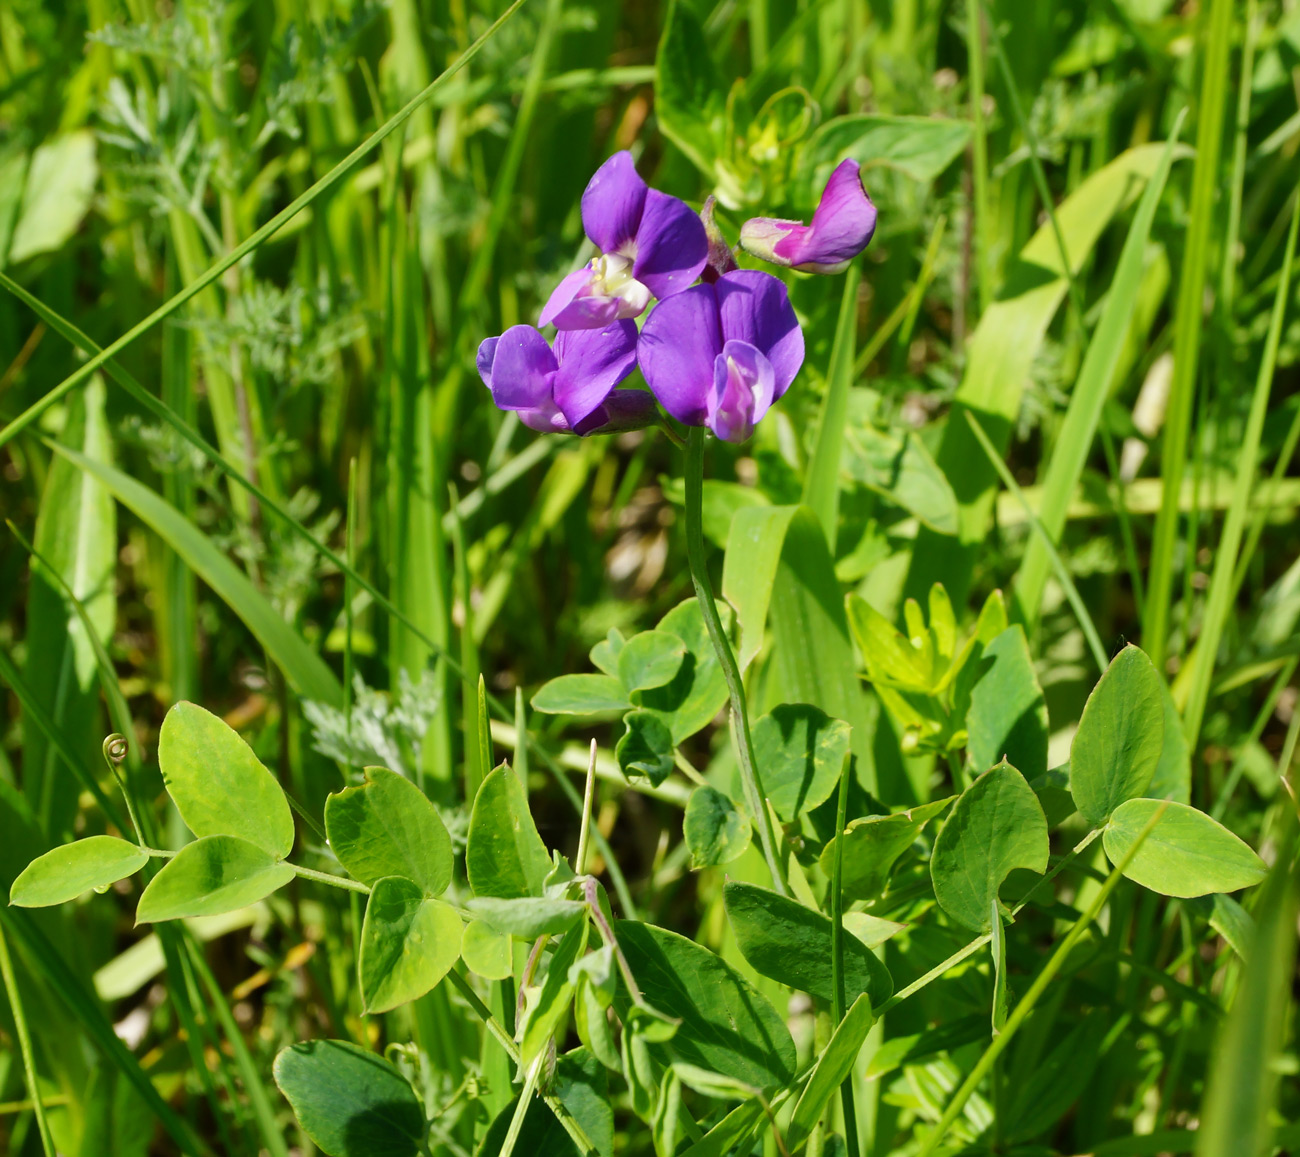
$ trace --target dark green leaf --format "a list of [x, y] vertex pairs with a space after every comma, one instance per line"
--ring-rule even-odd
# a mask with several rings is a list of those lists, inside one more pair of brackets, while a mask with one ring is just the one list
[[692, 793], [687, 802], [683, 824], [683, 836], [691, 855], [693, 868], [703, 868], [728, 863], [740, 856], [751, 843], [752, 827], [729, 797], [709, 786], [701, 786]]
[[782, 821], [793, 822], [800, 815], [824, 803], [835, 789], [849, 751], [851, 729], [847, 723], [831, 718], [818, 708], [807, 704], [781, 704], [752, 724], [752, 735], [755, 758], [761, 773], [764, 792]]
[[462, 921], [454, 909], [439, 900], [426, 898], [417, 884], [399, 877], [387, 877], [376, 882], [367, 904], [361, 938], [358, 967], [362, 1000], [367, 1013], [384, 1012], [420, 997], [438, 983], [461, 955]]
[[628, 713], [624, 718], [625, 732], [616, 745], [615, 756], [623, 773], [629, 780], [644, 777], [657, 787], [670, 775], [674, 765], [673, 738], [668, 726], [659, 714], [645, 710], [637, 710]]
[[964, 151], [970, 139], [970, 125], [966, 121], [917, 116], [889, 116], [870, 114], [857, 114], [835, 118], [820, 127], [810, 140], [802, 157], [812, 198], [817, 197], [833, 169], [845, 158], [853, 157], [865, 168], [864, 183], [868, 183], [870, 166], [891, 167], [918, 181], [932, 181]]
[[707, 178], [714, 178], [715, 164], [723, 143], [726, 103], [726, 93], [706, 41], [703, 29], [690, 5], [682, 0], [675, 0], [669, 6], [656, 57], [655, 90], [656, 117], [664, 134], [688, 156]]
[[[928, 821], [942, 812], [953, 800], [949, 797], [891, 815], [863, 817], [850, 823], [843, 834], [844, 850], [842, 873], [843, 890], [846, 901], [877, 899], [883, 891], [891, 869], [898, 858], [915, 840]], [[824, 848], [820, 858], [821, 868], [829, 878], [833, 870], [836, 840], [832, 840]]]
[[[728, 692], [723, 674], [697, 602], [692, 598], [680, 604], [663, 617], [656, 627], [656, 632], [665, 632], [678, 638], [686, 648], [686, 654], [674, 678], [668, 684], [639, 693], [641, 706], [660, 715], [671, 731], [673, 743], [678, 744], [710, 723], [727, 700]], [[730, 630], [730, 608], [720, 606], [719, 611], [724, 631]]]

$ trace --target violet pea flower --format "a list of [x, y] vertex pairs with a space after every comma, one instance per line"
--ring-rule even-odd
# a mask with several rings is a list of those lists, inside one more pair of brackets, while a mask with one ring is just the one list
[[715, 283], [703, 283], [658, 304], [643, 325], [637, 354], [645, 379], [664, 408], [679, 421], [692, 426], [707, 425], [719, 438], [736, 443], [745, 441], [774, 402], [784, 394], [800, 368], [805, 353], [803, 336], [783, 282], [765, 272], [740, 270], [723, 274]]
[[655, 422], [655, 399], [644, 391], [614, 387], [631, 373], [636, 363], [637, 328], [633, 322], [622, 320], [601, 329], [558, 333], [553, 347], [530, 325], [517, 325], [481, 343], [477, 355], [477, 368], [499, 409], [517, 412], [523, 424], [538, 432], [586, 435], [638, 428]]
[[555, 324], [559, 330], [601, 328], [616, 320], [639, 317], [653, 297], [664, 299], [689, 287], [700, 274], [708, 257], [708, 240], [698, 215], [679, 199], [649, 188], [637, 173], [630, 152], [622, 151], [609, 158], [594, 174], [582, 195], [581, 210], [585, 233], [601, 252], [589, 265], [565, 277], [551, 295], [539, 318], [539, 325]]
[[741, 226], [740, 245], [749, 253], [769, 262], [803, 271], [827, 274], [841, 273], [854, 258], [866, 248], [875, 231], [877, 212], [862, 183], [858, 161], [846, 159], [834, 171], [828, 181], [810, 224], [771, 218], [753, 218]]

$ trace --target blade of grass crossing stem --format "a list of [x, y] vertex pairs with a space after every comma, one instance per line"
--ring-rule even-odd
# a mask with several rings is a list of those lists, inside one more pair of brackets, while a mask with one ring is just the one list
[[860, 263], [854, 261], [845, 274], [840, 309], [830, 363], [826, 395], [823, 401], [816, 445], [808, 467], [802, 501], [816, 513], [824, 529], [832, 557], [836, 548], [839, 501], [839, 480], [842, 451], [855, 359], [857, 299], [861, 276]]
[[[837, 838], [834, 858], [831, 900], [832, 906], [832, 941], [833, 999], [832, 1019], [837, 1027], [843, 1020], [847, 1008], [844, 957], [843, 895], [843, 838]], [[854, 1075], [851, 1067], [840, 1087], [840, 1093], [846, 1143], [848, 1157], [859, 1157], [859, 1141], [854, 1093]], [[837, 802], [836, 834], [842, 836], [847, 824], [847, 805], [853, 756], [846, 756], [841, 773]]]
[[68, 391], [86, 380], [106, 362], [210, 285], [356, 168], [363, 159], [397, 129], [470, 61], [525, 1], [514, 0], [503, 13], [444, 71], [326, 174], [196, 279], [99, 353], [92, 357], [35, 403], [0, 430], [0, 446], [4, 445]]
[[1300, 197], [1296, 197], [1269, 327], [1245, 429], [1237, 452], [1232, 495], [1218, 546], [1194, 659], [1195, 664], [1183, 720], [1189, 746], [1194, 748], [1199, 735], [1221, 637], [1228, 618], [1234, 587], [1233, 579], [1257, 468], [1260, 441], [1275, 371], [1288, 297], [1298, 228], [1300, 224]]
[[[478, 788], [490, 769], [482, 765], [482, 751], [478, 739], [478, 700], [480, 675], [478, 654], [473, 627], [472, 584], [467, 558], [463, 527], [457, 518], [451, 534], [455, 575], [455, 598], [461, 612], [460, 635], [460, 687], [465, 800], [471, 802], [475, 799]], [[456, 495], [451, 488], [451, 508], [455, 509]]]
[[[1148, 182], [1127, 238], [1108, 293], [1106, 304], [1087, 349], [1044, 479], [1038, 517], [1051, 540], [1058, 540], [1065, 523], [1068, 505], [1080, 478], [1106, 402], [1112, 390], [1116, 368], [1123, 351], [1142, 278], [1146, 249], [1158, 205], [1168, 178], [1183, 117], [1180, 113], [1155, 173]], [[1043, 588], [1050, 565], [1042, 540], [1035, 536], [1028, 544], [1015, 581], [1018, 607], [1025, 621], [1032, 624], [1037, 619]]]
[[0, 978], [4, 985], [19, 1044], [28, 1091], [33, 1108], [41, 1141], [46, 1157], [57, 1157], [55, 1146], [46, 1114], [38, 1079], [32, 1042], [12, 962], [3, 929], [0, 926]]
[[973, 133], [972, 137], [973, 201], [971, 212], [980, 316], [987, 309], [993, 298], [993, 280], [990, 260], [988, 230], [989, 222], [988, 167], [987, 132], [984, 111], [984, 59], [983, 26], [980, 0], [966, 0], [965, 31], [968, 65], [969, 102]]
[[1203, 42], [1204, 67], [1197, 114], [1198, 129], [1192, 191], [1183, 266], [1175, 310], [1174, 371], [1162, 440], [1162, 501], [1155, 528], [1149, 574], [1143, 645], [1159, 669], [1163, 668], [1169, 630], [1180, 495], [1185, 470], [1192, 404], [1196, 383], [1211, 230], [1215, 221], [1214, 198], [1218, 178], [1234, 0], [1213, 0]]
[[1272, 1119], [1280, 1071], [1278, 1063], [1291, 1010], [1290, 990], [1293, 978], [1296, 949], [1297, 882], [1292, 861], [1297, 823], [1287, 813], [1286, 834], [1255, 911], [1255, 926], [1244, 976], [1214, 1049], [1196, 1144], [1196, 1157], [1222, 1157], [1227, 1154], [1256, 1157], [1272, 1152]]
[[965, 416], [975, 436], [1008, 490], [1015, 495], [1023, 507], [1026, 517], [1042, 544], [1055, 576], [1061, 585], [1082, 629], [1099, 670], [1104, 672], [1108, 665], [1106, 653], [1091, 617], [1065, 565], [1046, 530], [1029, 505], [1022, 491], [973, 412], [965, 411]]
[[1089, 906], [1056, 948], [1006, 1022], [1002, 1032], [994, 1038], [956, 1092], [936, 1125], [926, 1138], [916, 1157], [929, 1157], [934, 1152], [981, 1082], [989, 1073], [1000, 1055], [1005, 1050], [1063, 965], [1070, 953], [1100, 912], [1134, 857], [1158, 822], [1168, 804], [1162, 804], [1152, 815], [1124, 856], [1108, 876]]

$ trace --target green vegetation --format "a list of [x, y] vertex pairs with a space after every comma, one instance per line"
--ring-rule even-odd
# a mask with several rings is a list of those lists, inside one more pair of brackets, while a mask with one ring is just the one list
[[[303, 1156], [1006, 1157], [1264, 1157], [1300, 1151], [1296, 984], [1300, 615], [1300, 277], [1300, 11], [1288, 0], [668, 0], [620, 5], [569, 0], [121, 0], [0, 2], [0, 680], [0, 1151], [18, 1157]], [[771, 334], [738, 338], [710, 292], [668, 287], [623, 335], [707, 301], [727, 348], [705, 366], [732, 390], [692, 427], [661, 414], [609, 435], [538, 434], [501, 401], [505, 371], [480, 342], [536, 321], [557, 283], [596, 255], [580, 206], [592, 173], [625, 150], [649, 185], [689, 204], [735, 253], [714, 246], [706, 282], [733, 260], [793, 307], [806, 352], [792, 386], [753, 424], [754, 402], [788, 363]], [[869, 247], [782, 268], [787, 222], [809, 220], [849, 160], [878, 213]], [[625, 387], [665, 395], [642, 340]], [[627, 254], [611, 248], [599, 284], [627, 295]], [[581, 360], [554, 338], [547, 391]]]

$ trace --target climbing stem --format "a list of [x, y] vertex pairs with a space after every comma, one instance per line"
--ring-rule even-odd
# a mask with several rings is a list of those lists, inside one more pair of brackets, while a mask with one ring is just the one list
[[689, 566], [696, 595], [706, 627], [722, 668], [729, 691], [740, 772], [747, 803], [758, 828], [762, 849], [776, 889], [782, 896], [790, 894], [781, 863], [777, 855], [775, 834], [754, 756], [744, 687], [737, 662], [721, 622], [709, 579], [705, 556], [702, 520], [703, 457], [705, 431], [700, 427], [691, 427], [686, 448], [685, 499], [685, 517]]
[[[849, 778], [852, 773], [852, 758], [846, 757], [842, 770], [838, 795], [835, 850], [833, 864], [831, 897], [832, 921], [833, 1019], [837, 1028], [842, 1023], [846, 1010], [846, 991], [844, 957], [843, 898], [842, 876], [843, 868], [844, 833], [847, 821], [847, 807]], [[841, 1084], [840, 1091], [844, 1123], [844, 1132], [848, 1157], [859, 1157], [859, 1143], [853, 1087], [854, 1077], [851, 1070]]]

